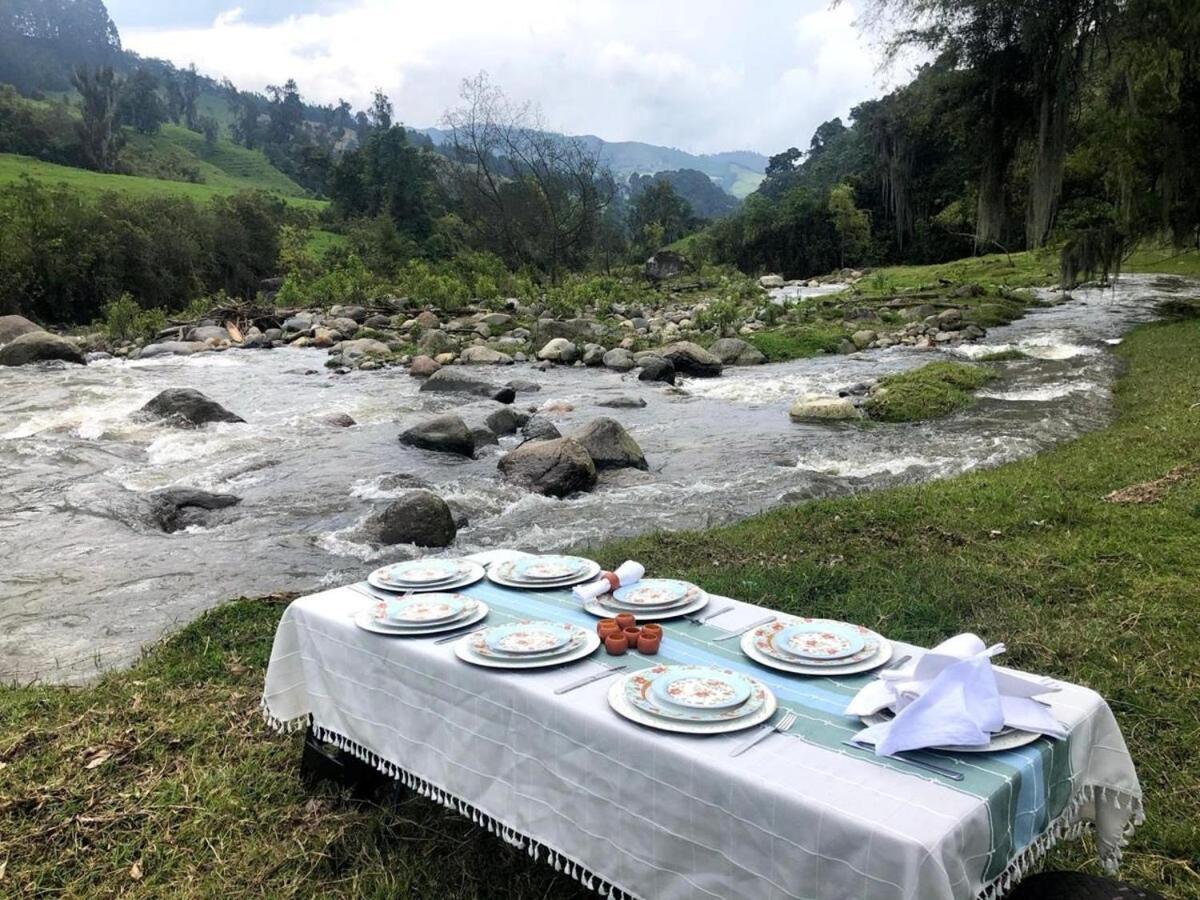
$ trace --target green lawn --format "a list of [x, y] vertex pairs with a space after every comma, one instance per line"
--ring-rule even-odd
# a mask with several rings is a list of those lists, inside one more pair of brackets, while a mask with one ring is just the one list
[[[1140, 769], [1148, 819], [1127, 850], [1125, 876], [1174, 898], [1200, 899], [1200, 582], [1197, 577], [1200, 477], [1182, 478], [1149, 504], [1114, 504], [1102, 499], [1114, 490], [1160, 478], [1180, 465], [1200, 463], [1200, 325], [1196, 320], [1140, 327], [1117, 350], [1128, 366], [1115, 394], [1120, 416], [1113, 426], [1031, 459], [941, 482], [779, 509], [729, 527], [694, 533], [651, 535], [599, 548], [593, 554], [610, 567], [632, 556], [655, 573], [688, 578], [716, 591], [792, 612], [854, 619], [895, 638], [927, 645], [965, 629], [1008, 645], [1007, 663], [1089, 685], [1109, 698]], [[355, 806], [326, 789], [306, 789], [296, 778], [300, 739], [275, 736], [259, 721], [258, 700], [273, 628], [283, 608], [281, 598], [226, 603], [158, 647], [139, 665], [82, 689], [40, 686], [0, 689], [0, 892], [24, 896], [141, 894], [155, 896], [409, 896], [468, 898], [589, 897], [585, 890], [459, 817], [414, 796], [393, 807]], [[1052, 856], [1054, 866], [1093, 868], [1087, 846], [1068, 845]]]

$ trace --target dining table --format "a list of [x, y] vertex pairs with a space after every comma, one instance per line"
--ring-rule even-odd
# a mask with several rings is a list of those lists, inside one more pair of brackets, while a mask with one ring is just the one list
[[[1062, 681], [1045, 698], [1067, 737], [1042, 737], [1023, 747], [995, 752], [918, 751], [905, 758], [882, 757], [851, 742], [864, 725], [844, 712], [846, 705], [878, 672], [810, 677], [775, 670], [750, 659], [730, 636], [772, 614], [772, 609], [714, 595], [708, 608], [734, 607], [705, 625], [684, 619], [666, 621], [658, 654], [607, 656], [604, 649], [564, 666], [508, 671], [468, 664], [438, 635], [404, 637], [376, 634], [357, 626], [354, 618], [376, 601], [357, 583], [327, 590], [292, 601], [278, 623], [261, 701], [266, 722], [283, 732], [305, 728], [414, 790], [456, 811], [606, 897], [667, 900], [804, 898], [808, 900], [988, 900], [1004, 896], [1056, 843], [1092, 833], [1101, 863], [1111, 872], [1119, 864], [1123, 845], [1142, 818], [1141, 789], [1123, 735], [1107, 702], [1092, 689]], [[610, 708], [605, 667], [617, 662], [632, 672], [648, 666], [686, 664], [724, 667], [768, 686], [778, 704], [766, 728], [787, 717], [787, 731], [771, 733], [740, 755], [731, 753], [755, 731], [699, 735], [674, 733], [629, 722]], [[458, 591], [489, 606], [485, 625], [545, 619], [594, 629], [597, 620], [568, 589], [522, 590], [483, 580]], [[485, 565], [522, 557], [517, 551], [492, 551], [465, 557]], [[923, 648], [893, 641], [893, 656], [920, 658]], [[597, 680], [557, 694], [593, 672]]]

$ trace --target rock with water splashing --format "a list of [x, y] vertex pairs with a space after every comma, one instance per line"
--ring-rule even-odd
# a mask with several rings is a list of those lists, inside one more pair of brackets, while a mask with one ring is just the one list
[[736, 338], [720, 338], [709, 347], [709, 352], [718, 359], [723, 365], [738, 366], [760, 365], [767, 362], [765, 355], [755, 347], [746, 341]]
[[540, 414], [535, 414], [524, 423], [521, 429], [521, 433], [526, 440], [533, 441], [543, 441], [556, 439], [562, 436], [558, 428], [547, 416]]
[[498, 466], [505, 479], [540, 494], [561, 498], [577, 492], [590, 490], [596, 485], [597, 475], [595, 464], [585, 448], [572, 438], [559, 438], [554, 440], [534, 441], [523, 444], [500, 459]]
[[675, 381], [675, 367], [670, 361], [658, 356], [648, 356], [638, 360], [641, 367], [638, 377], [639, 381], [658, 382], [663, 382], [674, 385]]
[[0, 347], [0, 366], [18, 366], [45, 361], [61, 361], [86, 366], [86, 360], [81, 350], [75, 343], [52, 333], [41, 331], [23, 333]]
[[39, 332], [43, 332], [42, 328], [31, 321], [19, 315], [0, 316], [0, 345], [5, 344], [25, 334]]
[[678, 341], [663, 347], [659, 352], [660, 356], [672, 363], [676, 372], [695, 377], [718, 377], [722, 370], [721, 360], [708, 351], [698, 345], [688, 341]]
[[609, 351], [603, 355], [602, 360], [604, 366], [610, 369], [623, 372], [631, 370], [637, 365], [633, 354], [630, 350], [623, 348], [616, 348]]
[[194, 526], [213, 525], [211, 513], [240, 504], [242, 499], [232, 494], [220, 494], [191, 488], [170, 488], [154, 492], [150, 496], [150, 517], [165, 532], [172, 533]]
[[571, 434], [572, 438], [580, 443], [588, 453], [597, 469], [632, 468], [647, 469], [648, 465], [640, 447], [620, 423], [610, 417], [600, 417], [590, 422]]
[[402, 444], [436, 452], [450, 453], [467, 457], [473, 457], [476, 446], [476, 438], [471, 429], [461, 417], [455, 414], [446, 414], [429, 419], [409, 428], [400, 434], [399, 439]]
[[372, 543], [380, 545], [412, 544], [423, 547], [446, 547], [454, 541], [457, 529], [452, 512], [444, 500], [430, 491], [417, 489], [406, 492], [399, 497], [371, 515], [362, 527], [363, 536]]
[[441, 392], [460, 393], [491, 398], [497, 391], [497, 386], [466, 371], [464, 367], [450, 367], [444, 366], [429, 377], [420, 387], [420, 392]]
[[861, 410], [847, 397], [808, 395], [797, 400], [788, 411], [793, 421], [810, 422], [853, 420], [864, 418]]
[[175, 388], [162, 391], [139, 410], [137, 415], [142, 418], [151, 418], [161, 420], [165, 423], [182, 427], [199, 427], [211, 422], [244, 423], [243, 419], [196, 390]]

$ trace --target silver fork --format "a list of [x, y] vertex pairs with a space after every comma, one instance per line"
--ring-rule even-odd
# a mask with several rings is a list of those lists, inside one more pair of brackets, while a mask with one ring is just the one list
[[773, 726], [766, 727], [746, 741], [731, 750], [730, 756], [735, 758], [758, 744], [774, 733], [780, 733], [788, 731], [798, 718], [794, 711], [788, 710], [786, 714]]
[[685, 619], [692, 624], [702, 625], [708, 622], [708, 621], [734, 609], [734, 605], [730, 604], [715, 611], [702, 614], [695, 614], [684, 616]]

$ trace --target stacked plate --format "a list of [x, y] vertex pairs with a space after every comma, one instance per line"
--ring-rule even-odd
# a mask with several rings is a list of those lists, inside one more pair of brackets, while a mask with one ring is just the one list
[[[1010, 750], [1025, 746], [1039, 739], [1043, 735], [1006, 726], [993, 734], [988, 744], [979, 746], [947, 745], [930, 747], [925, 749], [959, 753], [977, 753]], [[895, 712], [891, 708], [860, 718], [867, 726], [885, 723], [895, 717]]]
[[493, 564], [487, 572], [489, 579], [498, 584], [510, 587], [542, 589], [570, 587], [596, 578], [601, 572], [601, 566], [594, 561], [575, 556], [553, 555], [527, 557]]
[[571, 624], [546, 621], [522, 621], [491, 627], [465, 636], [454, 645], [456, 654], [460, 659], [473, 664], [493, 668], [525, 669], [559, 665], [581, 659], [598, 649], [600, 641], [595, 631]]
[[420, 636], [458, 629], [482, 620], [489, 612], [488, 606], [483, 602], [455, 593], [426, 592], [398, 598], [383, 600], [359, 612], [354, 621], [358, 626], [372, 632], [396, 636]]
[[445, 591], [467, 586], [481, 579], [486, 572], [481, 565], [464, 559], [454, 559], [427, 558], [402, 562], [382, 567], [369, 574], [367, 580], [371, 586], [381, 590], [399, 592]]
[[740, 647], [750, 658], [766, 666], [797, 674], [812, 675], [845, 675], [872, 670], [886, 663], [892, 657], [892, 646], [885, 638], [867, 628], [833, 620], [779, 616], [774, 622], [743, 634]]
[[644, 579], [587, 602], [585, 608], [589, 613], [605, 618], [612, 617], [620, 613], [632, 613], [637, 620], [666, 620], [694, 613], [707, 605], [709, 599], [707, 594], [695, 585], [683, 581], [651, 578]]
[[744, 729], [767, 721], [775, 712], [776, 700], [770, 689], [757, 680], [728, 669], [701, 665], [659, 665], [630, 674], [614, 683], [607, 698], [614, 711], [634, 722], [667, 731], [698, 734], [722, 733]]

